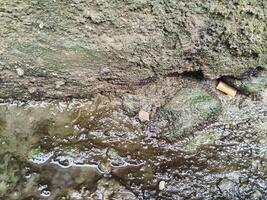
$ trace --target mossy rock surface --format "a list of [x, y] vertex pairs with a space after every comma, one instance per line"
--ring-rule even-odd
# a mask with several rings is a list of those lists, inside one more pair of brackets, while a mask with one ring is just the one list
[[199, 87], [192, 88], [185, 88], [181, 90], [174, 96], [172, 100], [165, 105], [161, 110], [161, 115], [166, 118], [170, 120], [172, 124], [165, 133], [164, 136], [171, 138], [182, 135], [184, 133], [189, 133], [196, 127], [200, 125], [204, 125], [211, 117], [216, 116], [220, 112], [221, 108], [221, 103], [219, 99], [213, 96], [208, 93], [203, 89]]

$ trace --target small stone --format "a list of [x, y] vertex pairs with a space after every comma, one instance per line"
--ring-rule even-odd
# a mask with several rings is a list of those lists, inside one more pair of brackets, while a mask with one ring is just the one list
[[145, 111], [141, 110], [141, 112], [140, 110], [138, 116], [139, 114], [139, 119], [142, 123], [143, 122], [149, 121], [149, 113]]
[[166, 182], [164, 181], [160, 181], [159, 184], [159, 190], [161, 190], [161, 191], [165, 189]]
[[172, 119], [172, 125], [168, 127], [168, 131], [162, 133], [161, 136], [166, 137], [170, 139], [174, 139], [184, 134], [188, 134], [196, 127], [202, 125], [206, 123], [206, 121], [219, 114], [221, 110], [222, 106], [221, 101], [216, 97], [210, 94], [202, 88], [198, 86], [190, 87], [181, 89], [171, 100], [160, 109], [160, 114], [165, 120]]
[[101, 68], [100, 66], [100, 74], [104, 75], [107, 74], [111, 73], [111, 72], [110, 68], [106, 66], [102, 66]]
[[160, 101], [156, 101], [154, 104], [155, 107], [157, 108], [161, 107], [161, 105]]
[[44, 27], [44, 23], [42, 22], [39, 24], [39, 28], [42, 29]]
[[57, 90], [59, 88], [66, 83], [63, 81], [56, 81], [56, 84], [55, 82], [56, 86]]
[[32, 94], [36, 92], [38, 90], [34, 87], [29, 87], [31, 88], [28, 88], [29, 93]]
[[21, 77], [22, 76], [24, 76], [24, 70], [20, 68], [18, 68], [16, 69], [17, 75]]

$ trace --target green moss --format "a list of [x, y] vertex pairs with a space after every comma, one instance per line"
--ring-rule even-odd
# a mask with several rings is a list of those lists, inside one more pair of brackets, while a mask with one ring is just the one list
[[28, 155], [28, 158], [31, 159], [38, 157], [42, 154], [42, 152], [41, 148], [38, 147], [38, 148], [31, 149]]
[[51, 1], [49, 0], [31, 0], [32, 5], [40, 8], [47, 6], [50, 2], [51, 4]]
[[12, 184], [14, 181], [14, 177], [13, 177], [9, 175], [5, 175], [3, 178], [4, 182], [7, 184]]
[[48, 37], [47, 39], [37, 39], [29, 42], [19, 43], [13, 43], [14, 47], [10, 54], [10, 58], [13, 62], [22, 63], [28, 63], [32, 66], [25, 69], [25, 75], [30, 76], [45, 77], [49, 76], [52, 72], [67, 71], [70, 67], [72, 71], [76, 68], [81, 68], [88, 67], [92, 70], [98, 70], [99, 68], [98, 64], [100, 60], [106, 58], [105, 54], [100, 51], [95, 51], [78, 42], [71, 42], [67, 40], [63, 40], [55, 41]]
[[203, 102], [212, 100], [213, 97], [209, 95], [198, 95], [200, 96], [195, 96], [192, 98], [192, 102], [193, 104]]
[[[0, 135], [5, 128], [6, 126], [6, 123], [0, 116]], [[1, 140], [1, 135], [0, 136], [0, 142]]]

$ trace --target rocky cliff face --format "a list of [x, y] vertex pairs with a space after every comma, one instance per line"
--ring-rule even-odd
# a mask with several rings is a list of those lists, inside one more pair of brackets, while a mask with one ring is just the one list
[[[266, 68], [267, 56], [267, 43], [266, 20], [267, 5], [266, 1], [249, 0], [235, 1], [214, 1], [198, 0], [186, 1], [156, 0], [152, 1], [144, 0], [125, 1], [113, 0], [108, 1], [96, 0], [1, 0], [0, 14], [1, 18], [0, 25], [0, 65], [1, 69], [0, 74], [1, 81], [0, 92], [0, 97], [33, 98], [48, 97], [53, 98], [70, 97], [88, 97], [98, 92], [115, 92], [118, 88], [130, 90], [132, 86], [145, 83], [156, 77], [176, 72], [181, 73], [187, 71], [202, 71], [207, 78], [214, 79], [223, 76], [241, 76], [244, 72], [257, 67]], [[18, 74], [18, 69], [23, 71]]]

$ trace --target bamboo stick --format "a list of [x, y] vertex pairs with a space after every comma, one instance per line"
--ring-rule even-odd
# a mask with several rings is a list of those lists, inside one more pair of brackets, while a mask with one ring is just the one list
[[232, 97], [235, 97], [237, 92], [237, 91], [236, 89], [221, 81], [220, 81], [216, 88], [218, 90]]

